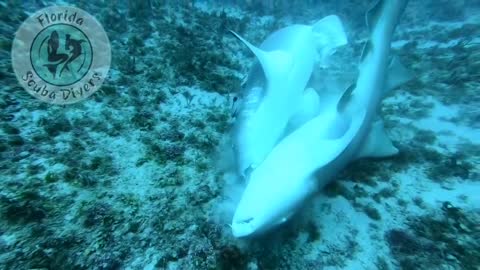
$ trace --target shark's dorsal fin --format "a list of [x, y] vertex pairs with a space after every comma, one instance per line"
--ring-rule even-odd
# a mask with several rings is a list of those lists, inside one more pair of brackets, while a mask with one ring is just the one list
[[353, 91], [356, 87], [356, 83], [352, 83], [352, 84], [348, 86], [339, 100], [337, 106], [337, 112], [341, 113], [341, 111], [342, 113], [349, 102], [352, 95]]
[[379, 119], [372, 123], [370, 131], [357, 155], [357, 158], [368, 157], [386, 157], [394, 155], [398, 153], [398, 150], [392, 143], [385, 132], [383, 122], [383, 121]]
[[372, 32], [375, 26], [378, 21], [379, 17], [381, 16], [384, 3], [384, 1], [382, 0], [377, 0], [373, 5], [366, 13], [366, 24], [370, 32]]
[[291, 68], [292, 64], [292, 58], [290, 54], [286, 52], [280, 50], [270, 51], [264, 51], [256, 47], [249, 42], [244, 39], [239, 35], [233, 31], [229, 31], [250, 49], [255, 55], [263, 69], [263, 70], [268, 82], [270, 82], [279, 76], [281, 76], [287, 72]]
[[399, 61], [398, 57], [394, 56], [391, 60], [387, 71], [386, 86], [386, 92], [396, 88], [401, 85], [413, 79], [414, 77], [413, 73], [409, 70]]

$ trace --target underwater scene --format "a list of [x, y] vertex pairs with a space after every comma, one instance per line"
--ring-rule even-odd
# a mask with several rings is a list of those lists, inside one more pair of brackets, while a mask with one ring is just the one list
[[258, 270], [269, 269], [377, 269], [480, 270], [480, 1], [474, 0], [225, 0], [146, 0], [90, 1], [0, 0], [0, 269], [62, 269], [129, 270], [178, 269]]

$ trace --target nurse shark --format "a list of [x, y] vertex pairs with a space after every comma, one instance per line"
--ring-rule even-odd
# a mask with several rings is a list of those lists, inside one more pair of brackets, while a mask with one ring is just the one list
[[[335, 175], [351, 161], [363, 157], [383, 157], [396, 154], [398, 150], [392, 145], [383, 128], [383, 122], [379, 119], [378, 112], [381, 101], [387, 90], [395, 87], [411, 79], [411, 74], [394, 58], [390, 57], [390, 46], [393, 33], [408, 0], [386, 0], [377, 2], [366, 14], [366, 20], [370, 33], [370, 39], [365, 45], [360, 62], [358, 79], [344, 93], [322, 108], [321, 113], [298, 128], [279, 142], [260, 165], [251, 172], [250, 179], [235, 212], [231, 226], [234, 237], [243, 237], [261, 233], [288, 220], [308, 198], [331, 181]], [[318, 97], [310, 95], [314, 99], [322, 99], [321, 92]]]
[[337, 16], [331, 15], [324, 18], [313, 25], [292, 25], [279, 30], [270, 35], [258, 48], [253, 45], [234, 32], [231, 32], [254, 53], [258, 61], [253, 66], [248, 76], [238, 112], [235, 113], [236, 119], [233, 144], [237, 163], [237, 170], [239, 175], [248, 179], [249, 172], [259, 165], [278, 142], [283, 135], [288, 122], [303, 100], [302, 96], [313, 70], [315, 64], [318, 59], [322, 60], [332, 53], [336, 47], [347, 44], [346, 35], [341, 22]]

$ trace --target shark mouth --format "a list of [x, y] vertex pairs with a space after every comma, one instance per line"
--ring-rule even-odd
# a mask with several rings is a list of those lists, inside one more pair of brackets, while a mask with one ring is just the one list
[[244, 219], [239, 220], [235, 220], [233, 221], [231, 226], [233, 235], [236, 237], [245, 237], [250, 235], [255, 231], [254, 222], [253, 224], [254, 219], [253, 217], [249, 217]]

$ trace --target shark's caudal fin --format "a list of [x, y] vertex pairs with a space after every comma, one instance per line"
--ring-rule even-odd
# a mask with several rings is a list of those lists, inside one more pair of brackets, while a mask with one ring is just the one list
[[292, 66], [293, 59], [289, 53], [279, 50], [271, 51], [267, 52], [260, 49], [256, 47], [249, 42], [244, 39], [239, 35], [233, 31], [229, 31], [250, 49], [254, 53], [261, 65], [265, 74], [267, 81], [273, 81], [280, 76], [284, 75], [289, 71]]
[[414, 77], [413, 73], [405, 67], [402, 64], [399, 60], [397, 56], [392, 57], [392, 58], [387, 71], [386, 86], [385, 88], [386, 92], [396, 88], [401, 85], [413, 79]]
[[319, 50], [320, 58], [322, 61], [328, 56], [334, 53], [336, 48], [348, 44], [346, 34], [341, 21], [338, 16], [334, 15], [329, 16], [325, 17], [316, 23], [312, 26], [313, 32], [315, 39], [316, 45]]

